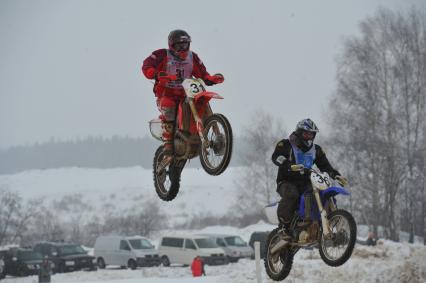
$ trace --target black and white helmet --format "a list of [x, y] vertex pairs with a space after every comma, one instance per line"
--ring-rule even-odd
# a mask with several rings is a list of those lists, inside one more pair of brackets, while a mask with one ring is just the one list
[[296, 131], [301, 130], [303, 130], [311, 132], [315, 132], [315, 133], [319, 132], [319, 130], [315, 123], [310, 119], [308, 118], [306, 119], [304, 119], [298, 122], [296, 127]]
[[309, 150], [312, 146], [316, 135], [319, 131], [318, 127], [316, 125], [311, 119], [307, 118], [302, 120], [298, 122], [295, 131], [295, 133], [297, 137], [298, 145], [302, 150]]

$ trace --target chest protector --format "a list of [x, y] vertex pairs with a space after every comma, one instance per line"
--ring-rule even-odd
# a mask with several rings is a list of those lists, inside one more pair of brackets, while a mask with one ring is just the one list
[[167, 50], [167, 57], [166, 72], [171, 75], [176, 75], [178, 79], [175, 81], [171, 81], [167, 83], [167, 88], [179, 89], [183, 89], [182, 84], [183, 80], [192, 77], [193, 65], [193, 55], [191, 51], [189, 51], [187, 56], [183, 61], [177, 58], [171, 54], [170, 50]]
[[315, 145], [313, 144], [309, 151], [305, 152], [304, 152], [292, 143], [291, 144], [295, 159], [296, 164], [303, 164], [305, 168], [311, 169], [314, 163], [316, 154]]

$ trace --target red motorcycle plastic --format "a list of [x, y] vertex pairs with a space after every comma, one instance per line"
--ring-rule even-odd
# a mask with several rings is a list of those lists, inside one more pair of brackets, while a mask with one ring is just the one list
[[[201, 164], [205, 171], [211, 175], [218, 175], [225, 171], [229, 164], [231, 158], [233, 138], [232, 137], [232, 129], [230, 124], [225, 116], [217, 113], [213, 114], [209, 104], [210, 99], [224, 99], [219, 94], [212, 92], [206, 91], [205, 83], [200, 79], [185, 79], [182, 84], [186, 94], [185, 98], [178, 104], [177, 118], [173, 129], [174, 143], [173, 155], [169, 158], [165, 158], [163, 152], [163, 145], [156, 150], [153, 163], [153, 171], [154, 183], [157, 194], [162, 200], [169, 201], [175, 198], [179, 190], [181, 173], [187, 161], [199, 155]], [[152, 136], [159, 140], [162, 140], [161, 129], [161, 122], [158, 118], [150, 121], [150, 129]]]

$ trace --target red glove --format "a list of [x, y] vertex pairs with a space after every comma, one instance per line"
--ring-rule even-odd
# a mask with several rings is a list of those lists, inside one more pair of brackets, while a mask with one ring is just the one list
[[162, 84], [164, 84], [170, 81], [177, 80], [177, 76], [175, 75], [169, 75], [165, 72], [161, 71], [163, 72], [159, 72], [157, 76], [158, 81]]
[[156, 74], [156, 72], [155, 68], [150, 68], [144, 71], [145, 76], [149, 79], [154, 79]]
[[205, 78], [205, 81], [207, 85], [210, 85], [222, 83], [224, 80], [224, 79], [223, 75], [218, 73], [218, 74], [211, 75], [207, 75]]

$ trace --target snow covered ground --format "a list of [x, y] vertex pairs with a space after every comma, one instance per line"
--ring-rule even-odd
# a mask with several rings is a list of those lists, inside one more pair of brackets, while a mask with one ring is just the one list
[[[380, 241], [376, 247], [370, 247], [357, 245], [352, 257], [347, 263], [340, 267], [335, 268], [325, 265], [320, 258], [318, 250], [301, 250], [296, 256], [291, 273], [284, 282], [365, 282], [426, 282], [426, 247], [419, 244], [404, 244], [387, 241]], [[65, 283], [78, 282], [129, 283], [192, 283], [196, 282], [205, 283], [245, 283], [256, 282], [255, 267], [255, 260], [243, 259], [238, 262], [223, 266], [206, 266], [206, 277], [192, 279], [189, 267], [174, 266], [170, 267], [156, 267], [139, 269], [134, 271], [130, 270], [122, 270], [118, 268], [110, 268], [93, 272], [84, 271], [53, 275], [52, 282], [58, 282]], [[27, 283], [38, 282], [36, 276], [23, 278], [7, 278], [1, 282], [10, 283]], [[267, 277], [262, 264], [262, 282], [274, 282]]]
[[128, 168], [98, 169], [86, 168], [64, 168], [44, 170], [34, 170], [8, 175], [0, 175], [0, 188], [7, 188], [21, 194], [24, 198], [45, 197], [52, 199], [58, 199], [63, 196], [71, 194], [80, 193], [93, 205], [99, 204], [103, 200], [112, 200], [115, 206], [124, 207], [131, 207], [136, 201], [152, 199], [160, 204], [168, 215], [170, 223], [186, 222], [189, 215], [209, 214], [216, 216], [222, 216], [232, 207], [237, 199], [235, 182], [237, 178], [240, 168], [229, 168], [219, 176], [211, 176], [199, 168], [185, 168], [182, 173], [180, 190], [176, 198], [171, 202], [164, 202], [158, 198], [153, 185], [152, 171], [138, 167]]
[[[74, 193], [80, 193], [92, 203], [115, 194], [117, 205], [125, 206], [137, 196], [142, 195], [144, 199], [157, 199], [166, 210], [174, 222], [182, 221], [187, 217], [195, 214], [207, 212], [220, 216], [232, 209], [237, 197], [237, 189], [235, 185], [239, 174], [239, 168], [229, 168], [224, 174], [214, 177], [208, 175], [201, 169], [187, 168], [183, 171], [181, 189], [176, 199], [171, 202], [164, 202], [158, 199], [153, 188], [151, 171], [136, 167], [130, 168], [100, 169], [69, 168], [46, 170], [34, 170], [11, 175], [0, 175], [0, 186], [19, 192], [25, 198], [45, 196], [51, 199]], [[317, 250], [302, 250], [296, 255], [292, 270], [285, 282], [426, 282], [426, 247], [421, 244], [395, 243], [388, 241], [380, 241], [376, 247], [356, 246], [352, 257], [345, 265], [335, 268], [327, 266], [320, 258]], [[53, 275], [52, 282], [70, 283], [75, 282], [132, 283], [191, 283], [195, 282], [210, 283], [216, 282], [225, 283], [243, 283], [256, 282], [255, 260], [241, 260], [225, 266], [206, 266], [207, 276], [202, 278], [192, 278], [189, 268], [180, 266], [144, 268], [133, 271], [114, 268], [92, 272], [77, 272]], [[173, 232], [189, 233], [193, 232], [237, 234], [247, 241], [252, 232], [273, 230], [274, 226], [261, 222], [241, 229], [233, 227], [217, 226], [208, 227], [197, 231], [161, 231], [150, 237], [156, 245], [160, 236]], [[37, 276], [22, 278], [7, 278], [1, 282], [29, 283], [38, 282]], [[365, 238], [368, 228], [360, 226], [359, 235]], [[262, 260], [262, 282], [270, 282], [264, 270]]]

